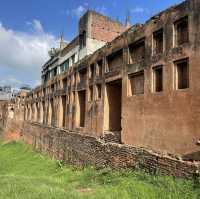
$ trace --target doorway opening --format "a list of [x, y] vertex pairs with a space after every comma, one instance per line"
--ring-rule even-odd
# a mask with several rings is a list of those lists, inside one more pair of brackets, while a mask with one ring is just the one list
[[85, 125], [85, 113], [86, 107], [85, 109], [86, 103], [86, 92], [84, 89], [83, 91], [79, 91], [78, 94], [78, 108], [77, 112], [78, 116], [77, 118], [78, 126], [80, 127], [84, 127]]
[[104, 109], [104, 130], [107, 131], [121, 131], [121, 119], [122, 95], [122, 81], [120, 80], [116, 80], [118, 81], [111, 82], [106, 84], [105, 102]]
[[55, 126], [55, 118], [56, 120], [55, 115], [54, 102], [52, 98], [50, 101], [51, 111], [51, 126]]
[[65, 118], [66, 112], [66, 96], [62, 96], [62, 127], [65, 127], [66, 121], [66, 116]]

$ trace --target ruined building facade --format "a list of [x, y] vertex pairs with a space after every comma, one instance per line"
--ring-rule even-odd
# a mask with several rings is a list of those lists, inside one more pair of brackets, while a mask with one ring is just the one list
[[180, 4], [170, 8], [149, 19], [145, 24], [137, 24], [128, 28], [103, 16], [91, 11], [87, 12], [80, 20], [79, 27], [79, 35], [69, 44], [61, 43], [60, 49], [53, 52], [51, 58], [42, 68], [42, 76], [43, 84], [27, 95], [25, 106], [25, 121], [39, 123], [44, 126], [50, 126], [65, 129], [78, 135], [85, 135], [136, 147], [140, 147], [163, 153], [178, 155], [182, 157], [195, 160], [199, 158], [198, 153], [200, 148], [197, 144], [200, 137], [200, 13], [200, 2], [196, 0], [187, 0]]

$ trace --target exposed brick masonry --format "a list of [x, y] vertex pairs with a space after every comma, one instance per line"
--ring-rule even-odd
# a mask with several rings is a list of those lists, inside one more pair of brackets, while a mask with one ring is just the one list
[[93, 13], [92, 20], [92, 31], [91, 36], [93, 39], [100, 40], [107, 42], [109, 42], [113, 40], [113, 38], [117, 37], [120, 34], [125, 31], [127, 27], [123, 26], [119, 23], [115, 21], [113, 21], [107, 17], [102, 15], [96, 14], [98, 13]]
[[25, 122], [23, 130], [23, 137], [26, 142], [33, 145], [35, 149], [48, 154], [56, 159], [62, 160], [66, 163], [70, 163], [74, 165], [82, 166], [89, 165], [94, 165], [101, 168], [109, 166], [109, 167], [117, 169], [126, 168], [142, 168], [154, 173], [158, 170], [162, 174], [169, 174], [174, 176], [181, 177], [192, 178], [196, 172], [199, 168], [199, 163], [195, 163], [178, 160], [178, 159], [165, 155], [158, 154], [141, 148], [136, 148], [132, 146], [124, 145], [113, 143], [106, 143], [103, 141], [94, 137], [79, 134], [42, 125], [35, 123]]

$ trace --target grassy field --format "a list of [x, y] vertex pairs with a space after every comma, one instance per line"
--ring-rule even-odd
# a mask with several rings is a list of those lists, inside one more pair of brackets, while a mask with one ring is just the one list
[[57, 161], [51, 160], [47, 157], [34, 152], [27, 146], [21, 143], [13, 142], [8, 143], [0, 143], [0, 199], [80, 199], [129, 199], [185, 199], [200, 198], [200, 188], [191, 181], [176, 180], [171, 177], [164, 177], [147, 175], [142, 172], [124, 171], [119, 172], [108, 169], [100, 170], [96, 170], [92, 168], [78, 169], [71, 167], [64, 167]]

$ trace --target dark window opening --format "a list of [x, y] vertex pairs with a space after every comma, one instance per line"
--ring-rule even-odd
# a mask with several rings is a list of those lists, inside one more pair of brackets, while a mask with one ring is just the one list
[[45, 95], [45, 88], [43, 88], [43, 95]]
[[79, 35], [79, 41], [80, 49], [84, 48], [86, 45], [86, 31], [83, 31], [82, 34]]
[[160, 30], [159, 30], [153, 33], [153, 48], [154, 46], [153, 53], [156, 54], [163, 53], [163, 29], [162, 29]]
[[79, 110], [78, 115], [79, 113], [78, 120], [79, 124], [77, 124], [81, 127], [84, 127], [85, 125], [85, 109], [86, 111], [85, 105], [86, 107], [85, 102], [85, 98], [86, 94], [85, 93], [87, 92], [83, 91], [79, 91], [78, 94], [79, 106]]
[[64, 71], [69, 67], [69, 59], [67, 60], [63, 63], [63, 67]]
[[71, 59], [72, 61], [72, 66], [75, 62], [75, 55], [76, 54], [72, 55]]
[[96, 88], [97, 95], [96, 93], [97, 99], [101, 99], [101, 85], [99, 84], [98, 83], [96, 87], [97, 89]]
[[92, 101], [93, 99], [93, 87], [91, 85], [89, 88], [89, 101]]
[[51, 73], [49, 71], [47, 74], [47, 80], [51, 78]]
[[106, 72], [108, 72], [121, 68], [123, 64], [123, 50], [121, 50], [123, 49], [119, 50], [113, 53], [107, 57], [107, 68]]
[[178, 45], [178, 46], [185, 43], [189, 42], [189, 30], [188, 21], [188, 17], [185, 17], [181, 19], [176, 22], [175, 23], [175, 33], [176, 45]]
[[97, 73], [99, 77], [102, 77], [102, 75], [103, 69], [102, 71], [103, 65], [103, 61], [101, 60], [100, 59], [97, 63]]
[[154, 74], [154, 92], [159, 92], [163, 91], [163, 67], [161, 66], [157, 66], [159, 67], [155, 67], [153, 70], [154, 72], [153, 76]]
[[75, 74], [71, 76], [71, 83], [73, 86], [76, 82], [76, 72]]
[[72, 103], [75, 103], [75, 91], [73, 91], [72, 94]]
[[93, 79], [95, 74], [95, 68], [94, 64], [91, 64], [90, 67], [90, 78]]
[[106, 131], [121, 131], [121, 120], [122, 102], [122, 84], [121, 80], [116, 80], [118, 81], [111, 82], [106, 84], [105, 109], [104, 114], [104, 118], [105, 122], [104, 129]]
[[54, 84], [52, 84], [51, 87], [51, 92], [54, 92]]
[[53, 76], [56, 76], [57, 74], [57, 68], [54, 68], [53, 71]]
[[182, 61], [175, 62], [177, 70], [176, 69], [177, 73], [177, 82], [176, 80], [177, 84], [177, 88], [180, 89], [184, 89], [189, 88], [189, 68], [188, 59], [183, 59], [185, 60], [180, 60]]
[[63, 63], [62, 63], [60, 67], [61, 73], [63, 73], [69, 66], [69, 59], [68, 59]]
[[46, 83], [46, 82], [48, 79], [48, 78], [47, 74], [43, 76], [43, 82]]
[[83, 69], [79, 71], [79, 80], [82, 84], [83, 83], [86, 81], [87, 77], [87, 70], [85, 69]]
[[64, 79], [63, 80], [63, 89], [67, 89], [67, 78], [66, 78]]
[[62, 127], [65, 127], [66, 125], [66, 95], [64, 96], [62, 96], [62, 105], [63, 109], [62, 120]]
[[133, 95], [144, 94], [144, 72], [140, 72], [129, 76], [130, 86], [130, 94]]
[[54, 103], [53, 99], [50, 100], [51, 112], [51, 125], [54, 126], [55, 126], [56, 122], [55, 124], [56, 121], [54, 120], [56, 120], [55, 115]]
[[144, 59], [145, 57], [145, 40], [143, 39], [140, 40], [134, 43], [129, 45], [130, 58], [131, 63], [136, 63]]

